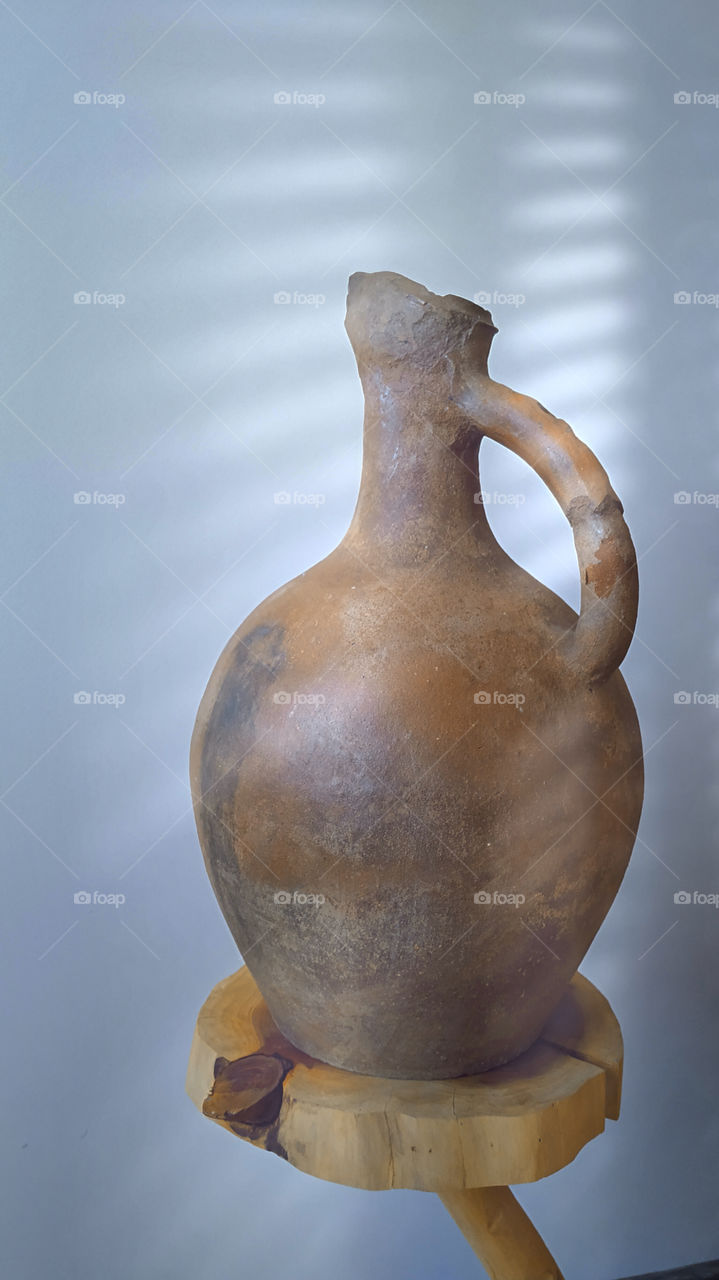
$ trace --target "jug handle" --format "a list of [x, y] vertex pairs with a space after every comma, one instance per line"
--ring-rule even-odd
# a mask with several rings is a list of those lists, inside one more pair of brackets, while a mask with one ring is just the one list
[[577, 438], [567, 422], [554, 416], [537, 401], [487, 377], [475, 375], [464, 393], [455, 398], [471, 413], [473, 424], [488, 436], [516, 453], [539, 474], [558, 502], [571, 525], [581, 578], [581, 604], [578, 619], [557, 643], [578, 675], [586, 677], [590, 685], [606, 679], [620, 666], [634, 634], [638, 602], [638, 578], [635, 549], [623, 515], [623, 506], [611, 486], [606, 472], [591, 450]]

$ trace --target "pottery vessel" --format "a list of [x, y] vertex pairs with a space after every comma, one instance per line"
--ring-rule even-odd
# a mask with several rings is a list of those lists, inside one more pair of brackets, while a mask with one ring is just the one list
[[[365, 396], [363, 473], [356, 510], [345, 538], [329, 556], [269, 596], [242, 624], [220, 657], [200, 706], [192, 746], [191, 774], [198, 830], [208, 872], [225, 918], [281, 1032], [305, 1053], [350, 1071], [409, 1079], [452, 1077], [492, 1069], [531, 1046], [564, 992], [617, 894], [634, 842], [643, 793], [642, 747], [635, 710], [619, 668], [633, 634], [637, 602], [636, 558], [619, 501], [600, 463], [568, 426], [537, 402], [490, 379], [486, 363], [495, 329], [489, 311], [456, 296], [439, 296], [392, 272], [351, 276], [346, 321]], [[478, 453], [484, 435], [515, 451], [543, 477], [571, 524], [581, 576], [580, 614], [511, 560], [493, 536], [481, 500]]]

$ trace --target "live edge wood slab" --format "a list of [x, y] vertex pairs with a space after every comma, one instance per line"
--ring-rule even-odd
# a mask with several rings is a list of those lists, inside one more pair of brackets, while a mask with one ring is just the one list
[[555, 1280], [562, 1274], [506, 1185], [536, 1181], [568, 1165], [586, 1143], [603, 1131], [606, 1118], [619, 1118], [623, 1048], [620, 1027], [607, 1001], [587, 979], [577, 974], [535, 1046], [511, 1063], [480, 1075], [434, 1081], [405, 1081], [359, 1075], [326, 1065], [297, 1050], [277, 1029], [247, 967], [218, 983], [202, 1007], [193, 1036], [186, 1090], [200, 1112], [246, 1141], [278, 1155], [303, 1172], [330, 1181], [369, 1190], [407, 1188], [437, 1192], [491, 1275], [499, 1280]]

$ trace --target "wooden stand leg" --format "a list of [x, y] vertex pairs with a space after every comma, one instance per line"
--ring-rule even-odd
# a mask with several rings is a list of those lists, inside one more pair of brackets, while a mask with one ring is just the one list
[[540, 1236], [508, 1187], [497, 1186], [464, 1190], [448, 1190], [440, 1193], [440, 1198], [482, 1263], [492, 1280], [563, 1280], [561, 1273]]

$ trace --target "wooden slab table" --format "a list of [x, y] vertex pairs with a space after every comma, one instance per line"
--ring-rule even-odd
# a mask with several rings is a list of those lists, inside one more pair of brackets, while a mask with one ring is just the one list
[[244, 1140], [279, 1155], [301, 1171], [326, 1180], [369, 1190], [405, 1188], [437, 1192], [493, 1280], [562, 1280], [561, 1273], [538, 1233], [509, 1190], [509, 1185], [536, 1181], [568, 1165], [586, 1143], [603, 1131], [606, 1118], [619, 1118], [623, 1051], [621, 1031], [608, 1002], [588, 980], [578, 974], [535, 1045], [512, 1063], [481, 1075], [438, 1081], [405, 1081], [363, 1076], [332, 1067], [302, 1054], [278, 1031], [246, 966], [216, 985], [201, 1009], [194, 1032], [186, 1088], [199, 1111]]

